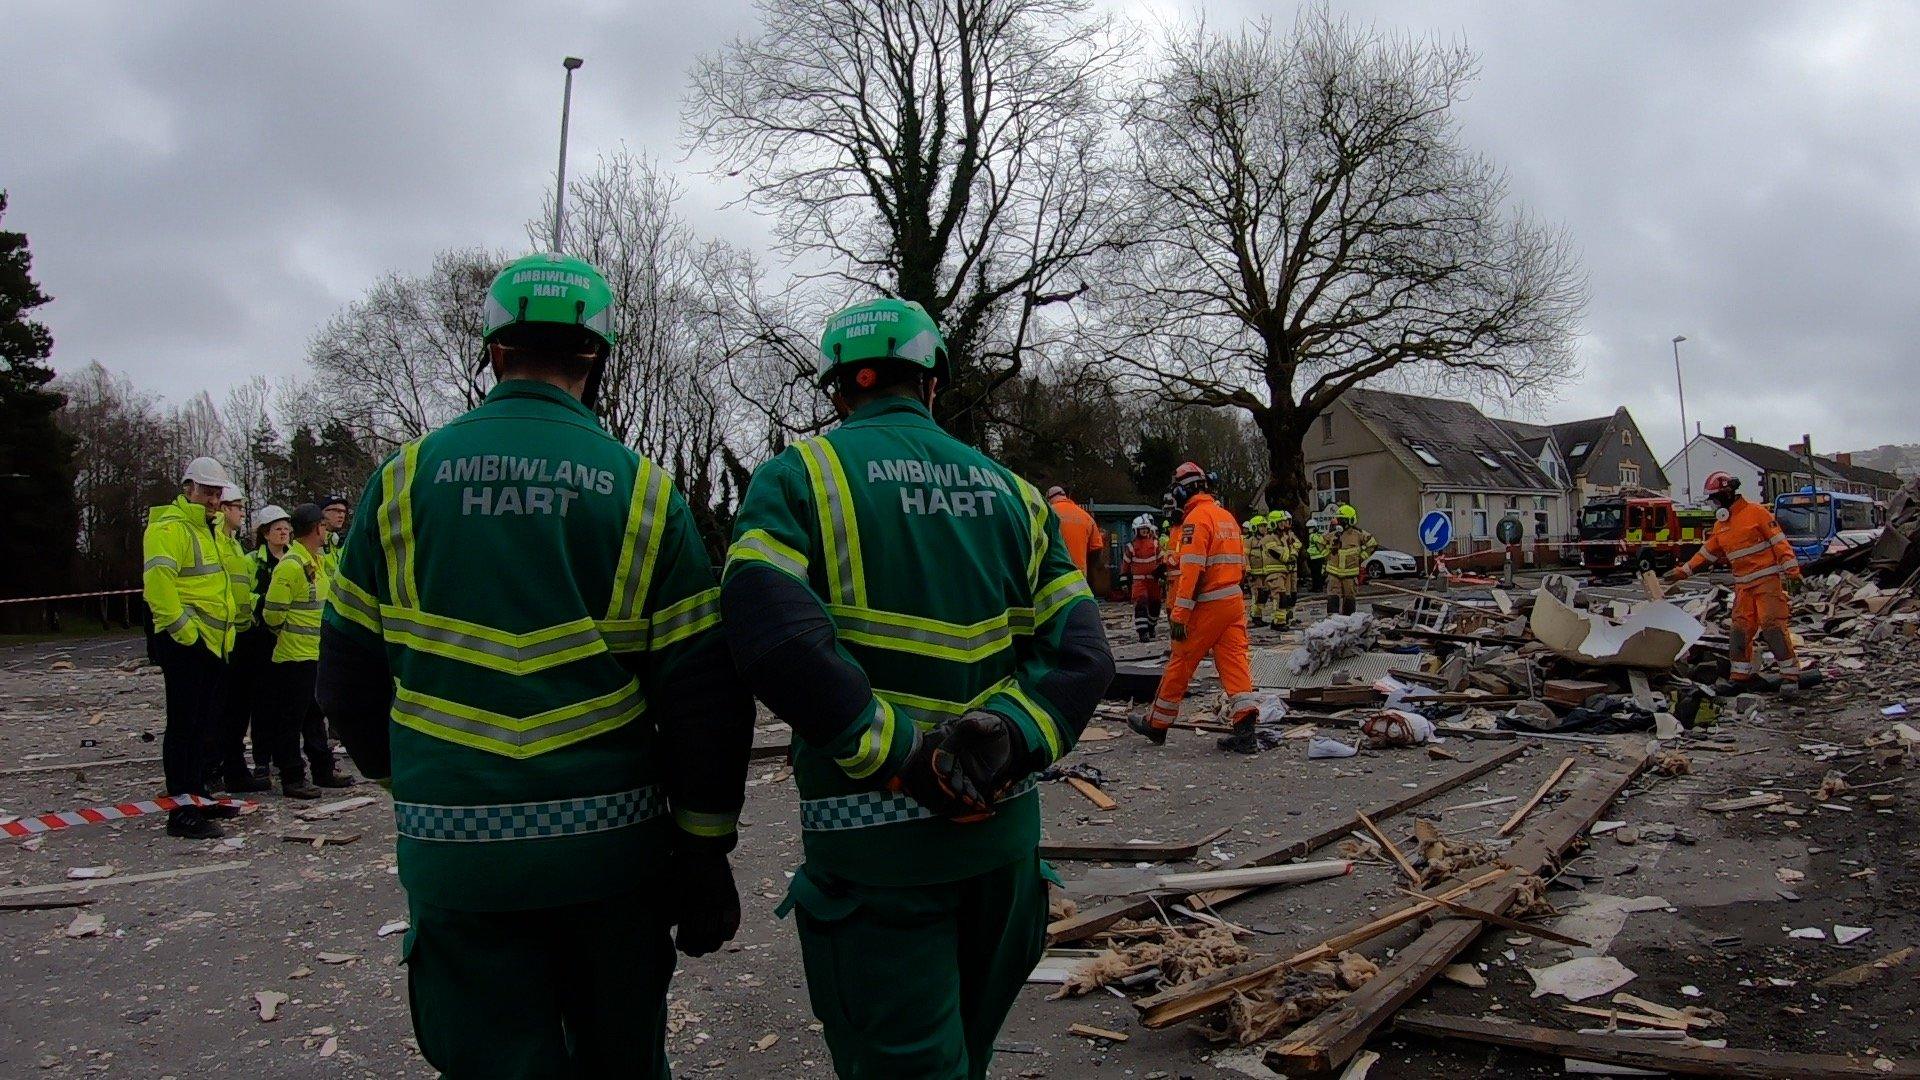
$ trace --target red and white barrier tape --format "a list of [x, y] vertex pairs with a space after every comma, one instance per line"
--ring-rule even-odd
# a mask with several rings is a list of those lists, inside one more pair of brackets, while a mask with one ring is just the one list
[[226, 806], [245, 808], [256, 805], [252, 801], [233, 799], [208, 799], [193, 794], [180, 798], [164, 796], [148, 801], [131, 802], [25, 817], [0, 825], [0, 832], [11, 838], [21, 838], [75, 826], [113, 821], [191, 806]]

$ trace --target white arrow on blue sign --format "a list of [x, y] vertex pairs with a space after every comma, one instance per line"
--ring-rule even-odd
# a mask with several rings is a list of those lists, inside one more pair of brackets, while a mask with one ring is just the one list
[[1418, 527], [1423, 547], [1428, 553], [1439, 553], [1451, 544], [1452, 525], [1450, 514], [1440, 510], [1433, 510], [1424, 515]]

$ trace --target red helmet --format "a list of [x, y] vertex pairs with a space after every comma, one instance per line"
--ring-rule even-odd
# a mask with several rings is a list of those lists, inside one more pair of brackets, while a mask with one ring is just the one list
[[1715, 471], [1704, 480], [1704, 492], [1710, 496], [1720, 494], [1724, 492], [1730, 494], [1736, 492], [1739, 486], [1739, 480], [1725, 471]]
[[1189, 483], [1206, 480], [1205, 470], [1195, 462], [1187, 461], [1178, 466], [1173, 473], [1172, 480], [1174, 484]]

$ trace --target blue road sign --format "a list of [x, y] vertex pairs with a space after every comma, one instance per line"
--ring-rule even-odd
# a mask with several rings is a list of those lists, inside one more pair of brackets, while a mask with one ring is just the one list
[[1419, 526], [1419, 533], [1423, 547], [1429, 553], [1438, 553], [1450, 545], [1452, 537], [1452, 526], [1450, 514], [1440, 510], [1433, 510], [1424, 515]]

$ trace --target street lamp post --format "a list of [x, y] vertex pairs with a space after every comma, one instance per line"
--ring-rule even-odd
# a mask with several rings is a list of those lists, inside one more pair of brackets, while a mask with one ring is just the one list
[[1676, 372], [1676, 384], [1679, 398], [1680, 416], [1682, 423], [1682, 458], [1685, 477], [1685, 503], [1692, 506], [1693, 500], [1691, 482], [1691, 465], [1688, 450], [1688, 427], [1684, 398], [1684, 386], [1682, 377], [1678, 344], [1688, 339], [1683, 335], [1676, 335], [1671, 340], [1674, 356]]
[[584, 61], [576, 57], [565, 57], [562, 62], [566, 72], [563, 96], [563, 108], [561, 120], [559, 155], [552, 233], [552, 250], [557, 254], [563, 252], [564, 229], [563, 203], [565, 191], [566, 161], [572, 78], [574, 71], [581, 67]]

